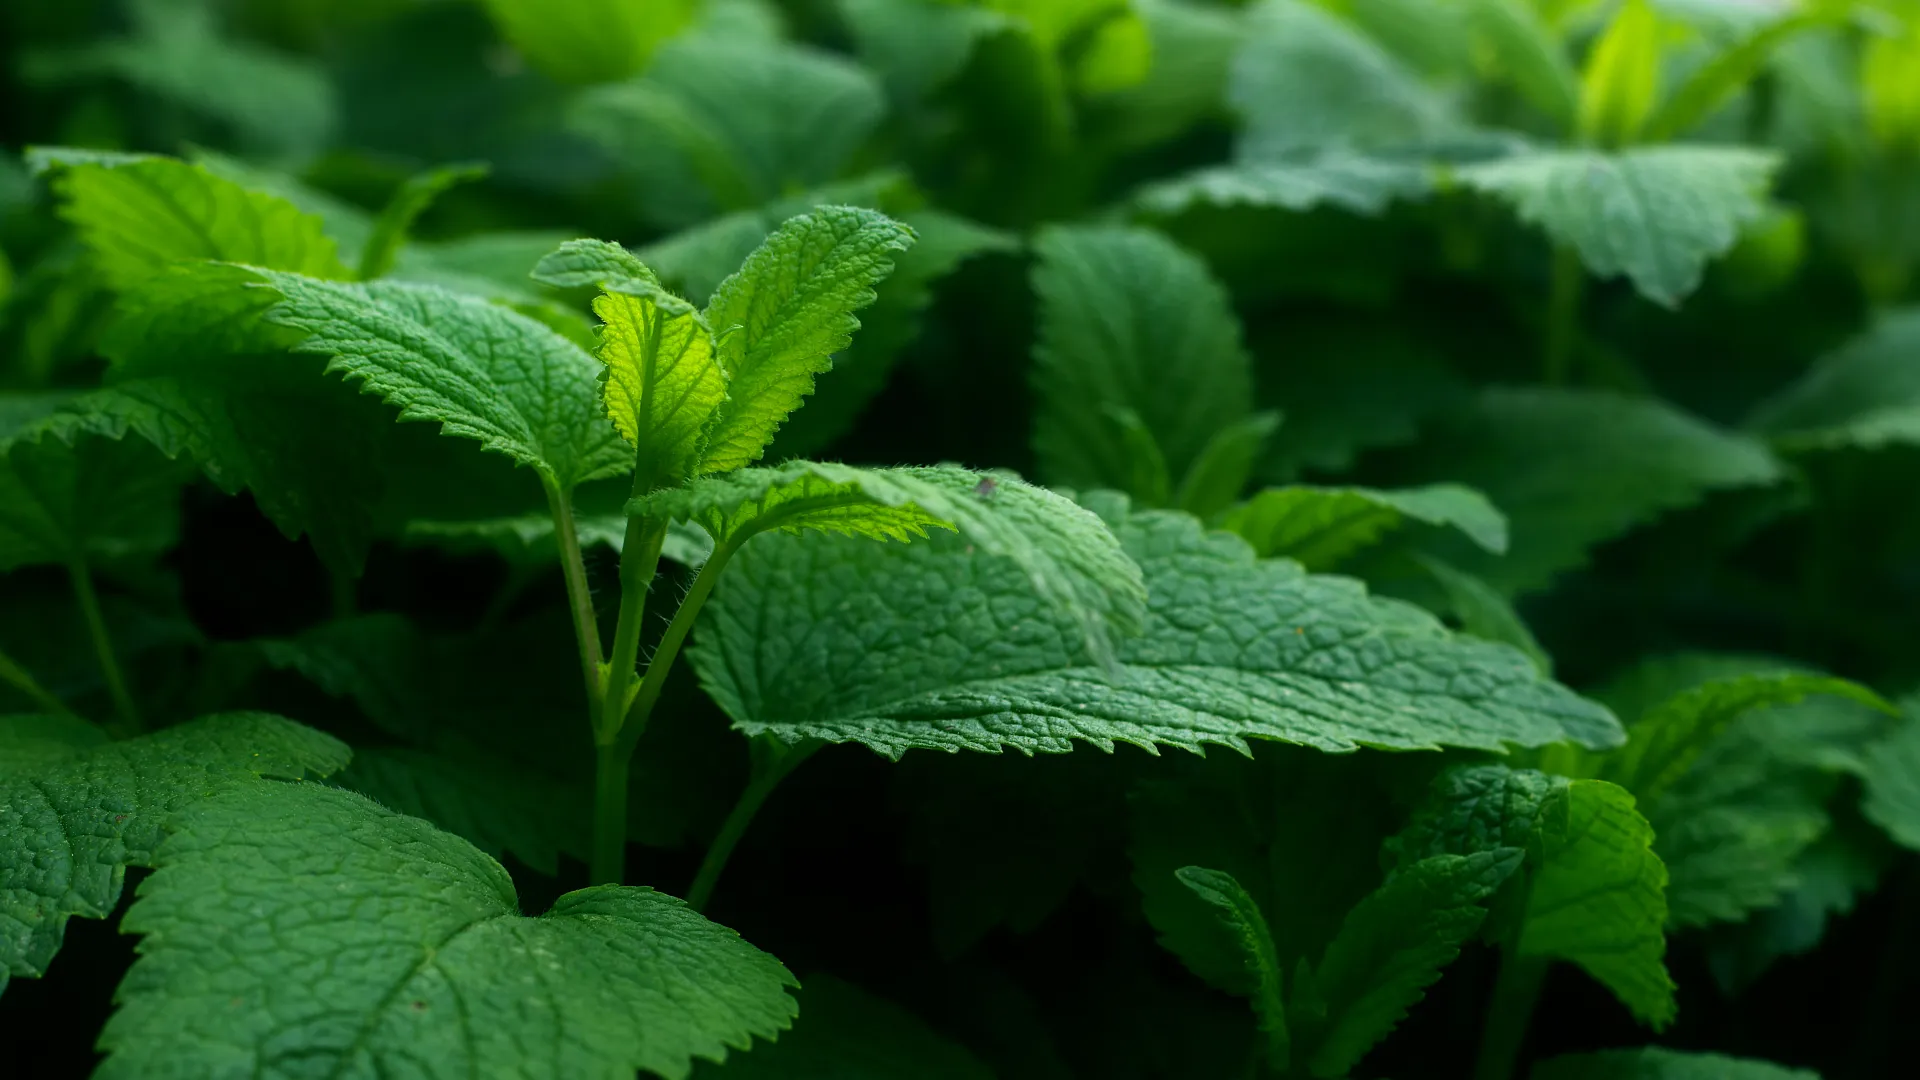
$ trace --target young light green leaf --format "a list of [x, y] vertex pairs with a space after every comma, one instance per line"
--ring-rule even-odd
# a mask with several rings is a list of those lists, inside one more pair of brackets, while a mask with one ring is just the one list
[[403, 181], [375, 222], [370, 235], [360, 252], [357, 276], [363, 281], [384, 276], [392, 270], [415, 222], [438, 197], [455, 186], [484, 179], [490, 170], [483, 164], [463, 164], [440, 167], [416, 174]]
[[1816, 362], [1804, 376], [1761, 406], [1748, 424], [1788, 449], [1835, 449], [1852, 446], [1867, 449], [1920, 442], [1920, 309], [1902, 309], [1880, 315], [1865, 334]]
[[1633, 143], [1658, 98], [1662, 61], [1663, 29], [1659, 15], [1647, 0], [1624, 0], [1590, 51], [1582, 77], [1576, 130], [1582, 142], [1619, 146]]
[[1225, 292], [1200, 260], [1149, 229], [1106, 227], [1052, 227], [1039, 236], [1033, 282], [1041, 307], [1033, 377], [1039, 405], [1034, 437], [1035, 452], [1051, 483], [1128, 489], [1133, 478], [1126, 438], [1105, 410], [1129, 409], [1143, 421], [1172, 476], [1184, 476], [1220, 428], [1246, 419], [1252, 411], [1252, 364], [1241, 343], [1239, 325]]
[[1316, 1023], [1309, 1065], [1314, 1077], [1346, 1077], [1366, 1052], [1393, 1030], [1485, 921], [1487, 900], [1520, 868], [1525, 851], [1516, 847], [1501, 847], [1468, 855], [1440, 854], [1404, 866], [1385, 884], [1351, 910], [1312, 975], [1315, 999], [1325, 1006], [1323, 1025]]
[[610, 426], [596, 423], [598, 390], [594, 359], [549, 328], [499, 306], [434, 287], [388, 282], [355, 284], [327, 282], [292, 274], [263, 273], [259, 276], [282, 299], [270, 316], [278, 324], [308, 333], [298, 351], [331, 357], [328, 367], [400, 410], [399, 419], [438, 421], [444, 434], [472, 439], [533, 469], [545, 483], [566, 491], [585, 481], [618, 474], [629, 468], [630, 456]]
[[763, 531], [838, 533], [850, 537], [904, 541], [927, 537], [929, 528], [954, 531], [985, 555], [1005, 558], [1018, 567], [1031, 595], [1079, 628], [1080, 644], [1097, 663], [1110, 666], [1115, 637], [1139, 631], [1146, 593], [1137, 568], [1099, 519], [1066, 499], [1006, 475], [981, 474], [953, 467], [866, 469], [827, 463], [791, 462], [779, 467], [743, 469], [634, 500], [628, 512], [699, 523], [728, 551]]
[[910, 1011], [827, 974], [810, 974], [798, 995], [801, 1013], [791, 1029], [774, 1042], [755, 1046], [749, 1053], [733, 1056], [722, 1066], [700, 1063], [692, 1074], [699, 1080], [908, 1080], [990, 1080], [996, 1074], [961, 1046], [945, 1038]]
[[1625, 275], [1641, 295], [1671, 309], [1698, 286], [1707, 263], [1733, 248], [1744, 226], [1764, 216], [1768, 188], [1781, 159], [1774, 153], [1741, 147], [1668, 145], [1634, 148], [1612, 153], [1584, 149], [1536, 151], [1460, 167], [1453, 173], [1460, 183], [1509, 203], [1524, 222], [1542, 229], [1554, 243], [1573, 246], [1590, 272], [1602, 278]]
[[1236, 155], [1246, 161], [1265, 161], [1329, 147], [1370, 147], [1431, 137], [1459, 126], [1446, 101], [1405, 65], [1355, 27], [1320, 6], [1300, 0], [1267, 0], [1248, 18], [1245, 42], [1235, 59], [1228, 96], [1245, 123]]
[[826, 537], [771, 536], [743, 549], [720, 582], [692, 656], [702, 682], [742, 730], [796, 740], [858, 741], [893, 757], [911, 747], [1063, 752], [1076, 740], [1196, 749], [1211, 742], [1245, 751], [1248, 739], [1273, 739], [1323, 748], [1541, 745], [1566, 740], [1607, 747], [1623, 738], [1611, 713], [1539, 678], [1527, 658], [1502, 646], [1454, 637], [1418, 608], [1370, 597], [1355, 580], [1309, 575], [1291, 562], [1257, 561], [1243, 541], [1173, 512], [1129, 512], [1123, 499], [1105, 495], [1089, 500], [1147, 574], [1147, 633], [1117, 644], [1121, 675], [1117, 681], [1084, 659], [1081, 627], [1034, 595], [1027, 573], [961, 538], [934, 537], [911, 545], [858, 545]]
[[0, 399], [0, 545], [0, 571], [36, 564], [64, 565], [161, 551], [175, 543], [179, 525], [179, 490], [189, 468], [174, 462], [143, 439], [127, 438], [128, 427], [114, 417], [87, 410], [87, 398], [48, 394]]
[[1603, 758], [1598, 775], [1629, 790], [1643, 803], [1652, 804], [1686, 774], [1709, 744], [1718, 738], [1735, 720], [1752, 710], [1793, 703], [1815, 694], [1832, 695], [1891, 713], [1895, 710], [1875, 693], [1851, 681], [1814, 675], [1784, 672], [1726, 678], [1708, 682], [1676, 695], [1629, 725], [1627, 744]]
[[62, 202], [61, 215], [76, 226], [110, 287], [129, 289], [178, 261], [220, 260], [326, 278], [350, 277], [320, 220], [271, 194], [246, 189], [199, 166], [166, 158], [138, 157], [107, 161], [92, 155], [42, 149], [40, 157], [55, 169], [53, 185]]
[[1560, 1056], [1540, 1063], [1532, 1071], [1530, 1080], [1819, 1080], [1818, 1074], [1754, 1059], [1734, 1058], [1716, 1054], [1681, 1052], [1658, 1047], [1646, 1047], [1632, 1050], [1612, 1050]]
[[1516, 952], [1521, 956], [1571, 960], [1609, 988], [1640, 1021], [1661, 1030], [1671, 1022], [1676, 1012], [1675, 987], [1664, 965], [1667, 869], [1653, 850], [1654, 831], [1636, 808], [1633, 796], [1621, 787], [1599, 780], [1573, 780], [1547, 801], [1541, 813], [1541, 860], [1530, 889]]
[[[285, 784], [248, 786], [206, 801], [182, 816], [124, 925], [146, 936], [99, 1045], [110, 1054], [98, 1071], [102, 1077], [223, 1074], [236, 1068], [378, 1074], [404, 1068], [424, 1077], [464, 1077], [479, 1070], [610, 1078], [646, 1069], [674, 1079], [687, 1076], [694, 1056], [718, 1060], [788, 1026], [796, 1010], [785, 989], [795, 981], [777, 961], [673, 899], [650, 889], [603, 885], [566, 894], [542, 917], [521, 916], [511, 880], [501, 866], [464, 841], [338, 788]], [[301, 927], [298, 934], [237, 934], [228, 912], [238, 903], [262, 925]]]
[[151, 866], [168, 819], [177, 810], [213, 792], [255, 776], [296, 779], [307, 773], [326, 776], [347, 764], [348, 749], [333, 738], [278, 717], [259, 713], [232, 713], [212, 716], [122, 742], [73, 743], [70, 754], [58, 757], [30, 748], [17, 735], [22, 724], [44, 734], [44, 723], [23, 717], [0, 719], [12, 736], [0, 741], [0, 873], [0, 991], [11, 975], [39, 977], [60, 947], [68, 918], [105, 918], [118, 903], [126, 866]]
[[1510, 594], [1538, 589], [1561, 571], [1584, 562], [1587, 550], [1666, 510], [1693, 503], [1714, 489], [1773, 483], [1782, 475], [1779, 463], [1758, 440], [1722, 430], [1660, 402], [1600, 392], [1495, 388], [1483, 390], [1468, 407], [1449, 415], [1420, 449], [1412, 475], [1465, 484], [1482, 492], [1509, 517], [1512, 544], [1507, 555], [1495, 559], [1465, 547], [1445, 553], [1448, 560]]
[[1504, 516], [1477, 491], [1451, 483], [1401, 490], [1292, 486], [1267, 489], [1227, 514], [1220, 526], [1245, 538], [1262, 558], [1276, 555], [1295, 559], [1312, 571], [1328, 570], [1408, 520], [1457, 529], [1482, 549], [1495, 554], [1505, 553], [1508, 527]]
[[688, 25], [698, 5], [690, 0], [486, 0], [486, 7], [504, 38], [545, 74], [565, 82], [588, 83], [612, 81], [636, 74], [660, 44]]
[[893, 258], [914, 242], [912, 230], [876, 211], [830, 206], [788, 221], [754, 252], [740, 270], [719, 285], [704, 314], [717, 337], [717, 357], [728, 378], [728, 397], [718, 410], [699, 472], [726, 472], [756, 461], [785, 418], [812, 390], [815, 376], [832, 368], [832, 356], [847, 346], [860, 323], [853, 313], [874, 301], [874, 287], [893, 270]]
[[1190, 865], [1175, 872], [1176, 879], [1211, 909], [1219, 930], [1229, 939], [1244, 965], [1244, 976], [1232, 990], [1251, 999], [1260, 1030], [1266, 1034], [1266, 1058], [1269, 1068], [1278, 1072], [1288, 1067], [1291, 1051], [1281, 967], [1265, 917], [1253, 899], [1230, 873]]

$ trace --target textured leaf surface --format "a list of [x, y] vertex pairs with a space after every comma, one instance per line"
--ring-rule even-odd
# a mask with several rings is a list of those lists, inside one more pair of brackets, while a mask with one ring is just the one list
[[1541, 151], [1463, 167], [1455, 173], [1461, 183], [1509, 202], [1522, 220], [1544, 230], [1555, 243], [1574, 247], [1590, 272], [1602, 278], [1625, 275], [1644, 297], [1672, 308], [1697, 287], [1707, 263], [1733, 248], [1743, 226], [1763, 216], [1766, 192], [1781, 159], [1769, 152], [1737, 147], [1673, 145], [1635, 148], [1614, 153], [1586, 150]]
[[719, 1066], [702, 1063], [693, 1074], [701, 1080], [989, 1080], [995, 1074], [965, 1049], [940, 1035], [909, 1011], [830, 975], [810, 974], [798, 995], [801, 1013], [791, 1031]]
[[1241, 206], [1302, 212], [1324, 205], [1363, 215], [1378, 215], [1396, 201], [1421, 199], [1434, 189], [1430, 171], [1421, 165], [1371, 158], [1349, 152], [1331, 151], [1297, 162], [1251, 162], [1209, 168], [1175, 179], [1148, 184], [1134, 196], [1141, 210], [1158, 215], [1178, 215], [1197, 205], [1224, 207]]
[[668, 896], [643, 888], [600, 886], [566, 894], [542, 917], [523, 916], [506, 870], [462, 840], [342, 790], [310, 785], [253, 785], [209, 800], [185, 814], [125, 921], [127, 931], [146, 935], [100, 1044], [109, 1054], [101, 1076], [213, 1076], [319, 1070], [337, 1075], [469, 1076], [478, 1071], [599, 1078], [629, 1077], [638, 1069], [685, 1077], [695, 1056], [716, 1059], [787, 1027], [796, 1009], [784, 989], [794, 981], [780, 964]]
[[1566, 740], [1607, 747], [1623, 738], [1610, 713], [1537, 676], [1526, 657], [1502, 646], [1454, 637], [1417, 608], [1369, 597], [1358, 581], [1309, 575], [1293, 563], [1257, 561], [1243, 540], [1202, 530], [1192, 518], [1171, 512], [1128, 512], [1121, 498], [1091, 499], [1146, 574], [1149, 601], [1146, 633], [1118, 644], [1121, 675], [1115, 681], [1083, 658], [1079, 627], [1034, 595], [1024, 572], [958, 538], [935, 537], [912, 545], [858, 545], [827, 537], [769, 536], [744, 549], [718, 587], [692, 656], [703, 683], [743, 731], [860, 742], [893, 756], [911, 747], [1065, 752], [1075, 740], [1198, 748], [1210, 742], [1245, 750], [1248, 739], [1277, 739], [1339, 752], [1361, 745], [1395, 747], [1538, 745]]
[[1883, 315], [1866, 334], [1816, 362], [1806, 375], [1766, 403], [1754, 415], [1750, 425], [1789, 448], [1825, 449], [1852, 446], [1867, 448], [1920, 442], [1920, 310], [1906, 309]]
[[1228, 513], [1219, 525], [1247, 540], [1262, 557], [1278, 555], [1297, 560], [1311, 570], [1327, 570], [1407, 520], [1456, 528], [1482, 549], [1499, 555], [1507, 546], [1507, 523], [1498, 510], [1476, 491], [1458, 485], [1443, 484], [1404, 490], [1294, 486], [1267, 489]]
[[1217, 431], [1252, 412], [1252, 372], [1227, 295], [1200, 260], [1154, 232], [1136, 228], [1054, 227], [1040, 234], [1033, 284], [1041, 306], [1033, 376], [1039, 408], [1035, 421], [1034, 449], [1047, 478], [1056, 484], [1130, 489], [1131, 471], [1125, 439], [1108, 414], [1110, 409], [1128, 409], [1141, 418], [1174, 478], [1184, 475]]
[[1327, 1027], [1319, 1034], [1309, 1064], [1315, 1077], [1345, 1077], [1366, 1052], [1395, 1028], [1486, 919], [1486, 901], [1520, 866], [1524, 852], [1518, 848], [1504, 847], [1468, 855], [1437, 855], [1408, 865], [1351, 911], [1313, 974], [1317, 999], [1324, 1004]]
[[[203, 259], [228, 261], [328, 278], [349, 277], [321, 221], [276, 196], [244, 188], [201, 167], [166, 158], [136, 157], [109, 163], [95, 159], [57, 167], [53, 185], [63, 202], [61, 214], [76, 226], [109, 284], [116, 289], [128, 289], [177, 261]], [[60, 151], [43, 151], [43, 160], [66, 161]]]
[[1238, 954], [1245, 974], [1230, 989], [1251, 999], [1260, 1030], [1267, 1036], [1267, 1060], [1274, 1069], [1284, 1068], [1290, 1056], [1290, 1037], [1287, 1023], [1282, 970], [1266, 920], [1255, 901], [1230, 873], [1190, 865], [1175, 872], [1178, 881], [1209, 907], [1230, 951]]
[[235, 713], [212, 716], [126, 741], [87, 746], [70, 732], [60, 738], [71, 746], [66, 756], [49, 752], [47, 722], [32, 718], [0, 718], [9, 734], [0, 745], [0, 879], [0, 990], [10, 975], [40, 976], [58, 951], [69, 917], [105, 918], [118, 902], [126, 866], [151, 866], [169, 816], [179, 808], [251, 776], [297, 778], [308, 772], [325, 775], [347, 764], [347, 747], [328, 736], [267, 713]]
[[808, 530], [881, 540], [926, 538], [928, 527], [958, 532], [972, 549], [1008, 560], [1022, 572], [1029, 593], [1080, 629], [1079, 639], [1088, 655], [1103, 664], [1111, 663], [1115, 635], [1135, 634], [1140, 629], [1145, 593], [1137, 568], [1099, 518], [1062, 497], [1004, 475], [982, 474], [952, 467], [868, 469], [825, 463], [791, 462], [779, 467], [744, 469], [636, 500], [632, 509], [654, 516], [698, 522], [719, 543], [736, 544], [759, 532], [775, 528], [792, 534]]
[[1553, 675], [1553, 661], [1511, 602], [1483, 580], [1432, 557], [1417, 554], [1416, 560], [1436, 581], [1445, 597], [1445, 611], [1458, 621], [1462, 631], [1475, 637], [1511, 645], [1529, 656], [1544, 675]]
[[1888, 737], [1874, 746], [1867, 756], [1863, 777], [1866, 793], [1862, 808], [1867, 817], [1882, 828], [1897, 842], [1909, 848], [1920, 849], [1920, 696], [1910, 696], [1903, 701], [1905, 721]]
[[495, 305], [433, 287], [383, 282], [356, 284], [326, 282], [290, 274], [266, 273], [261, 276], [283, 300], [271, 313], [275, 322], [308, 333], [299, 350], [332, 357], [328, 366], [400, 410], [399, 419], [438, 421], [444, 434], [472, 439], [533, 469], [547, 482], [564, 490], [589, 480], [627, 470], [630, 456], [610, 426], [599, 421], [597, 365], [583, 350], [539, 323]]
[[1655, 1047], [1630, 1050], [1616, 1050], [1562, 1056], [1540, 1063], [1530, 1074], [1533, 1080], [1819, 1080], [1818, 1074], [1808, 1070], [1794, 1069], [1768, 1062], [1706, 1053], [1688, 1053]]
[[874, 287], [892, 271], [894, 257], [913, 243], [913, 231], [877, 211], [830, 206], [788, 221], [717, 288], [704, 314], [718, 337], [718, 358], [728, 377], [728, 399], [719, 408], [700, 471], [726, 472], [757, 460], [781, 423], [813, 389], [814, 376], [831, 369], [833, 355], [846, 347], [860, 323], [853, 313], [874, 301]]
[[495, 858], [507, 851], [532, 869], [550, 876], [558, 872], [561, 853], [585, 860], [591, 833], [589, 796], [501, 758], [471, 749], [460, 752], [443, 745], [435, 753], [407, 747], [368, 747], [358, 749], [350, 766], [338, 776], [339, 785], [365, 794], [391, 810], [429, 820]]
[[[161, 551], [175, 542], [179, 524], [179, 487], [188, 472], [141, 439], [126, 439], [127, 427], [111, 416], [88, 412], [86, 398], [70, 399], [57, 394], [0, 398], [8, 416], [0, 417], [0, 571], [31, 564], [59, 564]], [[22, 424], [13, 423], [33, 414], [41, 414]]]
[[1670, 1024], [1677, 1010], [1674, 985], [1664, 965], [1667, 870], [1652, 848], [1654, 833], [1627, 790], [1602, 781], [1578, 780], [1570, 782], [1543, 810], [1541, 861], [1528, 899], [1518, 951], [1521, 955], [1565, 959], [1575, 962], [1608, 987], [1639, 1020], [1658, 1029]]
[[1511, 526], [1511, 550], [1499, 559], [1466, 548], [1448, 560], [1509, 593], [1537, 590], [1560, 571], [1583, 563], [1588, 549], [1670, 509], [1689, 504], [1715, 489], [1772, 483], [1782, 475], [1777, 461], [1756, 439], [1723, 431], [1656, 400], [1629, 398], [1603, 392], [1492, 388], [1482, 392], [1468, 407], [1454, 413], [1422, 444], [1414, 474], [1477, 488], [1507, 515]]

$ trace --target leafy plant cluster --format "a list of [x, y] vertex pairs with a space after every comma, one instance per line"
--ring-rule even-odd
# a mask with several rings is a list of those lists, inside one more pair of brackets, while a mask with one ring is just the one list
[[1896, 1076], [1915, 1054], [1920, 866], [1920, 4], [1898, 0], [12, 0], [0, 22], [0, 888], [0, 1018], [12, 1076], [1403, 1077], [1592, 1080]]

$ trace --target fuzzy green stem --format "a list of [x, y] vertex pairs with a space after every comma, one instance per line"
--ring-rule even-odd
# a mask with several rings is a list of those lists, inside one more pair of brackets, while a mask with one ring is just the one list
[[634, 679], [648, 596], [656, 574], [666, 531], [666, 522], [653, 518], [629, 517], [626, 527], [620, 571], [621, 599], [613, 647], [609, 662], [606, 687], [595, 729], [596, 742], [612, 745], [620, 732]]
[[615, 726], [609, 736], [617, 735], [620, 744], [631, 751], [643, 732], [679, 652], [689, 634], [698, 615], [739, 541], [719, 542], [698, 573], [687, 594], [678, 607], [649, 664], [639, 690], [620, 725]]
[[77, 719], [76, 715], [57, 697], [43, 687], [20, 665], [4, 652], [0, 652], [0, 681], [12, 686], [46, 713], [64, 718]]
[[617, 745], [601, 744], [596, 749], [597, 761], [595, 795], [595, 814], [590, 869], [592, 884], [621, 884], [624, 877], [628, 796], [631, 754]]
[[576, 527], [570, 494], [551, 481], [542, 479], [553, 523], [576, 636], [591, 724], [600, 711], [602, 684], [600, 672], [602, 658], [601, 645]]
[[1579, 329], [1579, 315], [1584, 283], [1584, 271], [1577, 251], [1569, 245], [1559, 245], [1554, 248], [1551, 265], [1543, 373], [1545, 382], [1553, 386], [1565, 385], [1569, 380]]
[[749, 781], [709, 846], [685, 899], [694, 911], [703, 911], [733, 851], [763, 804], [780, 782], [821, 745], [814, 740], [790, 746], [764, 735], [755, 738], [752, 747], [752, 771]]
[[68, 566], [74, 592], [88, 627], [89, 634], [121, 727], [129, 733], [137, 733], [143, 729], [137, 708], [124, 680], [99, 603], [90, 571], [83, 559], [75, 558]]
[[1521, 956], [1510, 942], [1502, 951], [1500, 969], [1485, 1018], [1475, 1072], [1475, 1080], [1509, 1080], [1514, 1074], [1548, 965], [1545, 959]]

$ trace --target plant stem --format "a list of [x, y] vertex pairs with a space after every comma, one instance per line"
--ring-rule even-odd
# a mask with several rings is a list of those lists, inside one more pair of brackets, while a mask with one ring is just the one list
[[21, 666], [4, 652], [0, 652], [0, 681], [12, 686], [48, 714], [73, 719], [79, 719], [61, 700], [43, 687]]
[[592, 884], [619, 884], [623, 882], [631, 753], [616, 745], [600, 744], [596, 749], [595, 821], [590, 868]]
[[649, 664], [638, 693], [620, 725], [612, 731], [630, 751], [643, 732], [679, 651], [732, 553], [741, 541], [732, 539], [718, 544], [698, 573], [689, 591], [678, 607]]
[[570, 493], [543, 477], [543, 484], [552, 518], [574, 625], [589, 709], [590, 725], [600, 711], [602, 684], [600, 672], [602, 659], [601, 644], [574, 519]]
[[129, 733], [137, 733], [143, 729], [138, 711], [123, 678], [100, 606], [90, 571], [83, 559], [75, 558], [68, 567], [75, 595], [87, 624], [91, 640], [118, 717], [119, 725]]
[[756, 736], [751, 745], [752, 771], [748, 783], [710, 844], [686, 897], [688, 905], [697, 912], [704, 909], [730, 856], [764, 802], [784, 777], [823, 744], [811, 740], [793, 745], [785, 744], [769, 735]]
[[1512, 942], [1502, 949], [1500, 968], [1484, 1022], [1474, 1080], [1510, 1080], [1514, 1073], [1549, 962], [1540, 958], [1519, 956]]
[[620, 567], [621, 602], [600, 713], [595, 722], [596, 742], [613, 744], [625, 718], [629, 690], [633, 682], [649, 593], [656, 574], [666, 530], [665, 521], [641, 517], [628, 517]]
[[1548, 385], [1559, 386], [1568, 383], [1579, 329], [1578, 321], [1584, 282], [1584, 273], [1577, 251], [1569, 245], [1556, 245], [1552, 255], [1545, 341], [1544, 380]]

